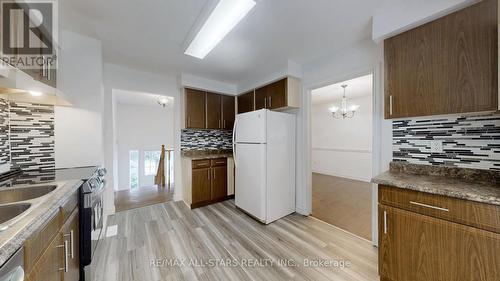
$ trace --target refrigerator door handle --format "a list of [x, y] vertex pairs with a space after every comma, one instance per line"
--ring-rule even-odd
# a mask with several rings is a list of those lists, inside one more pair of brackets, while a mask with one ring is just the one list
[[232, 145], [233, 149], [233, 159], [235, 167], [237, 166], [236, 157], [236, 138], [235, 140], [236, 135], [237, 123], [238, 119], [236, 117], [233, 127]]

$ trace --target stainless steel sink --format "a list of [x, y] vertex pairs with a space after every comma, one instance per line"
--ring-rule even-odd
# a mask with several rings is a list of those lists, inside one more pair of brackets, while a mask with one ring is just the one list
[[55, 185], [45, 185], [41, 186], [34, 186], [22, 188], [18, 188], [5, 190], [0, 191], [0, 204], [6, 204], [23, 201], [34, 199], [45, 195], [55, 190], [58, 187]]
[[22, 214], [30, 208], [31, 204], [27, 203], [22, 203], [18, 204], [14, 204], [10, 205], [0, 206], [0, 225], [11, 220]]

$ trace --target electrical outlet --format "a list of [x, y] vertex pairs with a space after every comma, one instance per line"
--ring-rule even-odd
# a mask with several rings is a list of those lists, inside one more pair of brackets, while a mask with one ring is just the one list
[[431, 153], [442, 153], [443, 151], [443, 141], [438, 140], [434, 140], [430, 142], [431, 149]]

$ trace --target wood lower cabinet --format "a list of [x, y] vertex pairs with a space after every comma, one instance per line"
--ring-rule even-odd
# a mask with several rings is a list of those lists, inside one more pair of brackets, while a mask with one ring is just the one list
[[200, 169], [192, 169], [192, 204], [197, 204], [211, 200], [211, 168], [204, 168]]
[[238, 114], [249, 112], [255, 110], [254, 90], [246, 93], [239, 96], [238, 96], [237, 100], [238, 106]]
[[498, 110], [498, 17], [497, 0], [484, 0], [478, 3], [436, 20], [395, 36], [384, 41], [385, 71], [385, 118], [396, 118]]
[[222, 98], [222, 129], [227, 130], [232, 130], [234, 125], [235, 119], [235, 97], [233, 96], [227, 96], [223, 95]]
[[[64, 244], [63, 239], [61, 234], [57, 234], [55, 238], [53, 239], [37, 262], [32, 269], [27, 275], [27, 280], [32, 281], [56, 281], [63, 280], [64, 262]], [[73, 279], [74, 281], [79, 280], [77, 279]]]
[[69, 248], [66, 249], [67, 255], [66, 259], [67, 259], [66, 269], [63, 274], [63, 280], [67, 281], [70, 280], [75, 281], [79, 280], [80, 274], [79, 268], [80, 266], [79, 235], [79, 214], [78, 209], [75, 209], [61, 230], [61, 234], [64, 240], [64, 245]]
[[[28, 238], [24, 244], [24, 249], [26, 280], [33, 281], [78, 281], [80, 264], [79, 257], [79, 248], [80, 244], [79, 233], [79, 224], [78, 209], [75, 203], [72, 199], [77, 196], [76, 191], [75, 194], [69, 197], [68, 201], [61, 206], [59, 211], [42, 227]], [[75, 207], [68, 213], [70, 206]]]
[[222, 102], [221, 95], [216, 94], [207, 92], [206, 97], [206, 129], [221, 129], [222, 127]]
[[186, 124], [186, 128], [190, 128], [205, 129], [206, 127], [206, 93], [202, 91], [190, 89], [185, 89], [185, 104], [186, 102], [185, 110]]
[[192, 160], [191, 189], [191, 208], [195, 208], [203, 206], [223, 200], [228, 197], [227, 192], [228, 188], [227, 177], [227, 162], [226, 158], [217, 158], [219, 159], [203, 160]]
[[214, 200], [224, 199], [227, 195], [227, 166], [222, 166], [218, 167], [214, 167], [210, 170], [212, 170], [211, 189], [211, 199]]
[[[500, 280], [500, 234], [498, 233], [469, 226], [438, 217], [433, 217], [416, 212], [405, 210], [384, 204], [379, 204], [379, 273], [383, 281], [454, 281], [458, 280], [483, 281]], [[491, 213], [492, 217], [499, 214]], [[449, 213], [442, 209], [442, 213]]]

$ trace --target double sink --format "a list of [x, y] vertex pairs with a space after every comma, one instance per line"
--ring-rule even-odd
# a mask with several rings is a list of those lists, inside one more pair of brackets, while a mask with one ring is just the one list
[[6, 189], [0, 191], [0, 231], [3, 231], [7, 229], [27, 212], [35, 203], [35, 199], [42, 197], [54, 191], [57, 187], [54, 183], [49, 185], [40, 185]]

